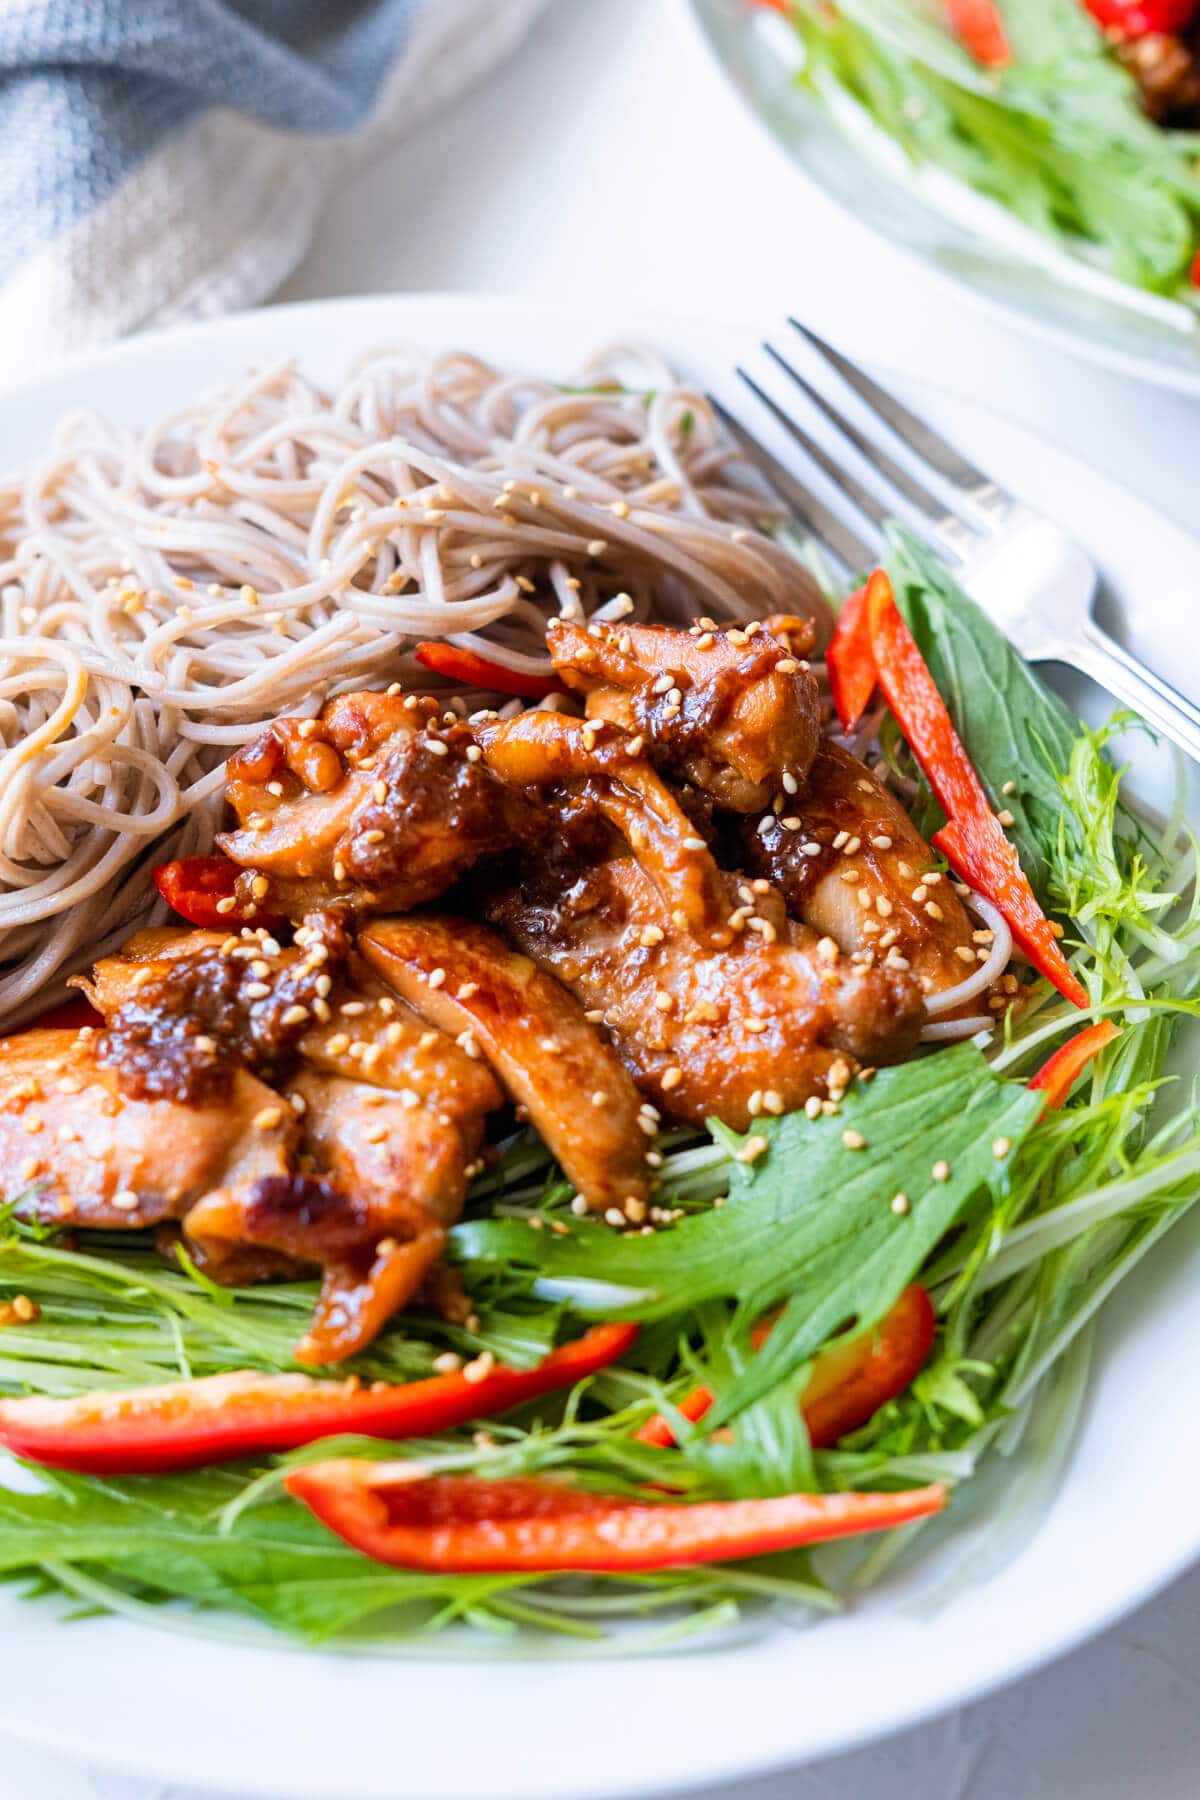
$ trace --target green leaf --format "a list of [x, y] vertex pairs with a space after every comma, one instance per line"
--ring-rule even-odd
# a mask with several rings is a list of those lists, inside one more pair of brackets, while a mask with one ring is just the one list
[[[966, 1042], [853, 1085], [836, 1117], [794, 1114], [754, 1126], [768, 1149], [750, 1165], [730, 1159], [728, 1203], [649, 1237], [617, 1235], [606, 1227], [581, 1220], [568, 1238], [536, 1234], [511, 1221], [474, 1220], [455, 1227], [452, 1253], [473, 1265], [495, 1262], [527, 1269], [582, 1313], [613, 1311], [615, 1288], [626, 1296], [616, 1311], [645, 1320], [686, 1312], [709, 1299], [735, 1299], [744, 1323], [786, 1298], [790, 1304], [765, 1347], [723, 1396], [721, 1417], [753, 1401], [800, 1366], [824, 1341], [853, 1319], [864, 1327], [880, 1319], [975, 1193], [1000, 1179], [1005, 1163], [992, 1153], [996, 1139], [1019, 1143], [1041, 1104], [1023, 1089], [997, 1080], [978, 1049]], [[848, 1149], [842, 1135], [849, 1130], [865, 1137], [866, 1150]], [[907, 1196], [908, 1212], [896, 1213], [890, 1203], [899, 1192]], [[933, 1166], [945, 1161], [949, 1178], [934, 1179]], [[592, 1294], [590, 1283], [604, 1284], [604, 1293]]]
[[932, 165], [998, 204], [1078, 260], [1146, 289], [1186, 298], [1200, 202], [1193, 135], [1159, 128], [1145, 113], [1137, 85], [1079, 0], [998, 0], [1015, 56], [1004, 69], [982, 68], [954, 38], [943, 8], [911, 0], [841, 0], [835, 9], [818, 0], [793, 0], [792, 19], [807, 52], [800, 79], [853, 131], [845, 103], [848, 98], [902, 147], [914, 163]]
[[1062, 780], [1081, 732], [1079, 722], [986, 615], [958, 586], [934, 554], [913, 535], [897, 525], [891, 527], [888, 566], [898, 602], [996, 811], [1007, 808], [1015, 820], [1008, 833], [1018, 850], [1023, 867], [1038, 895], [1046, 896], [1064, 822]]

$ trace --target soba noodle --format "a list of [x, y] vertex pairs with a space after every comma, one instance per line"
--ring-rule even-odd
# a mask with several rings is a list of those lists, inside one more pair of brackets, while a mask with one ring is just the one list
[[595, 360], [573, 388], [498, 371], [470, 355], [393, 351], [368, 358], [333, 395], [320, 391], [291, 364], [276, 365], [137, 434], [80, 411], [62, 419], [47, 453], [24, 474], [0, 482], [0, 1025], [34, 1012], [41, 991], [118, 940], [151, 903], [150, 863], [207, 849], [217, 825], [225, 757], [277, 715], [314, 713], [330, 694], [383, 681], [429, 685], [410, 653], [416, 639], [448, 636], [516, 669], [544, 669], [543, 625], [554, 612], [585, 618], [606, 607], [672, 620], [820, 610], [822, 599], [803, 567], [769, 535], [772, 508], [701, 394], [678, 386], [658, 361], [624, 349]]

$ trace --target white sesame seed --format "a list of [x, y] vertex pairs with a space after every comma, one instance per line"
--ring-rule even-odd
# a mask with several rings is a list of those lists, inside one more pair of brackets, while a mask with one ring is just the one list
[[950, 1178], [951, 1172], [950, 1165], [944, 1160], [938, 1160], [933, 1165], [931, 1171], [932, 1178], [939, 1182], [945, 1182]]
[[857, 1151], [867, 1148], [867, 1140], [859, 1131], [851, 1129], [845, 1129], [842, 1133], [842, 1143], [848, 1149]]

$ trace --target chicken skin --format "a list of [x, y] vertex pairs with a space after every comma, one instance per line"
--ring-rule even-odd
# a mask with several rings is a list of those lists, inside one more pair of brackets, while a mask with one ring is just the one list
[[651, 762], [663, 772], [678, 775], [712, 795], [719, 805], [735, 812], [750, 812], [768, 805], [783, 775], [802, 785], [820, 740], [819, 688], [795, 645], [813, 646], [813, 622], [780, 618], [777, 637], [756, 623], [744, 629], [679, 631], [655, 626], [582, 626], [558, 619], [548, 626], [547, 641], [556, 670], [569, 689], [585, 696], [588, 717], [607, 720], [644, 739]]
[[[243, 1070], [234, 1071], [222, 1092], [197, 1103], [125, 1093], [118, 1069], [103, 1059], [97, 1031], [34, 1030], [0, 1043], [0, 1195], [18, 1200], [17, 1217], [55, 1224], [110, 1229], [146, 1227], [182, 1216], [209, 1191], [222, 1188], [252, 1189], [257, 1183], [285, 1175], [300, 1136], [295, 1115], [278, 1107], [273, 1090]], [[271, 1129], [256, 1128], [254, 1121], [268, 1108], [279, 1115]]]
[[469, 726], [440, 718], [435, 702], [386, 693], [354, 693], [333, 700], [316, 720], [280, 720], [228, 761], [228, 799], [239, 820], [239, 829], [218, 836], [218, 845], [247, 872], [239, 881], [239, 898], [267, 915], [290, 916], [335, 901], [352, 908], [402, 910], [438, 898], [479, 855], [510, 847], [532, 824], [516, 793], [503, 787], [483, 766]]
[[264, 932], [241, 938], [216, 933], [154, 930], [136, 936], [122, 955], [101, 960], [85, 990], [107, 1023], [100, 1033], [31, 1033], [0, 1046], [0, 1178], [6, 1192], [28, 1191], [18, 1210], [23, 1217], [114, 1227], [181, 1222], [184, 1242], [212, 1276], [231, 1282], [319, 1266], [323, 1285], [312, 1325], [295, 1353], [301, 1361], [331, 1364], [361, 1348], [393, 1312], [411, 1300], [442, 1253], [448, 1228], [458, 1218], [483, 1137], [483, 1117], [503, 1099], [488, 1069], [420, 1019], [353, 958], [339, 922], [319, 919], [299, 928], [296, 945], [284, 948]]
[[643, 1217], [652, 1182], [638, 1125], [640, 1097], [624, 1067], [566, 990], [484, 927], [467, 919], [418, 913], [372, 923], [361, 934], [358, 945], [366, 961], [425, 1018], [462, 1042], [477, 1044], [593, 1211], [614, 1210], [635, 1221]]
[[861, 967], [840, 955], [834, 942], [787, 920], [778, 894], [727, 878], [732, 944], [724, 950], [705, 948], [673, 923], [654, 884], [634, 858], [620, 856], [588, 865], [569, 862], [493, 882], [484, 908], [506, 938], [567, 986], [597, 1022], [603, 1021], [638, 1086], [668, 1118], [700, 1124], [713, 1115], [740, 1130], [760, 1113], [794, 1110], [812, 1096], [837, 1098], [861, 1063], [892, 1061], [914, 1048], [923, 1010], [919, 987], [903, 972]]
[[913, 971], [925, 993], [939, 993], [961, 983], [976, 965], [977, 948], [970, 920], [949, 879], [931, 866], [938, 860], [894, 795], [872, 776], [863, 763], [836, 744], [824, 742], [816, 755], [805, 792], [781, 816], [769, 814], [742, 831], [746, 866], [778, 886], [792, 915], [833, 939], [845, 953], [880, 961], [886, 968]]

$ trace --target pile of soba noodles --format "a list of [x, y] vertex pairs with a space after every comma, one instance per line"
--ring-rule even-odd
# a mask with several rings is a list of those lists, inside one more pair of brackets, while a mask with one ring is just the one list
[[410, 655], [417, 641], [445, 636], [520, 670], [547, 668], [543, 632], [548, 616], [726, 617], [813, 610], [822, 603], [806, 570], [771, 536], [772, 506], [701, 394], [681, 387], [653, 357], [621, 350], [599, 357], [571, 387], [498, 371], [470, 355], [401, 351], [371, 356], [331, 395], [288, 364], [262, 370], [139, 434], [82, 411], [63, 417], [44, 456], [0, 488], [0, 1029], [38, 1010], [64, 979], [151, 914], [153, 863], [206, 850], [219, 823], [225, 757], [278, 715], [314, 713], [335, 692], [394, 681], [427, 688], [430, 679]]

